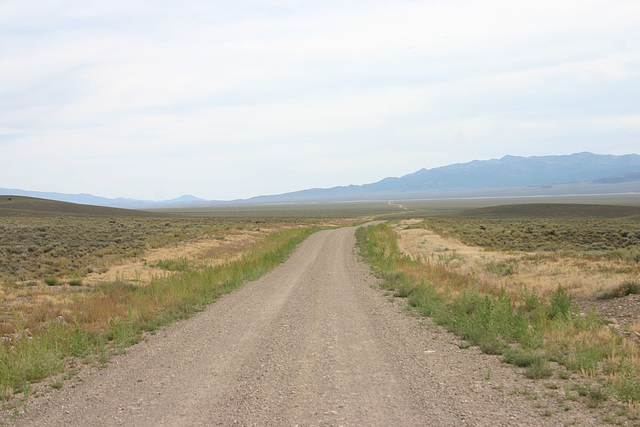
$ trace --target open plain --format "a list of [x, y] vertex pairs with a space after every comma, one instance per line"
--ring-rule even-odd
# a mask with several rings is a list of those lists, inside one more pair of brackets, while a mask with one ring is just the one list
[[[32, 210], [3, 211], [3, 254], [17, 261], [4, 264], [21, 271], [19, 280], [6, 269], [1, 290], [3, 347], [0, 398], [3, 402], [2, 424], [15, 425], [438, 425], [637, 425], [638, 396], [635, 389], [637, 347], [619, 352], [637, 333], [637, 296], [632, 285], [638, 281], [638, 207], [519, 205], [491, 207], [488, 201], [474, 201], [472, 210], [463, 210], [456, 202], [360, 204], [321, 206], [316, 209], [275, 207], [184, 213], [140, 213], [131, 217], [106, 214]], [[551, 329], [574, 327], [585, 318], [590, 327], [572, 335], [607, 344], [600, 354], [576, 361], [581, 344], [572, 343], [560, 353], [544, 353], [549, 338], [541, 334], [519, 344], [503, 333], [497, 336], [498, 353], [462, 333], [447, 333], [440, 318], [421, 317], [412, 286], [441, 286], [443, 308], [467, 291], [451, 287], [459, 279], [487, 294], [485, 303], [466, 308], [470, 313], [506, 290], [519, 323], [532, 300], [537, 308], [524, 316], [540, 316], [530, 331], [544, 323]], [[287, 257], [278, 249], [307, 236], [311, 226], [336, 227], [373, 218], [392, 220], [369, 236], [387, 229], [388, 240], [379, 247], [361, 242], [357, 250], [352, 226], [312, 234], [283, 265], [255, 281]], [[393, 266], [405, 263], [413, 270], [437, 269], [436, 278], [416, 278], [413, 285]], [[560, 302], [571, 301], [563, 315], [553, 319], [545, 304], [558, 296], [558, 285], [569, 294]], [[359, 256], [371, 250], [392, 263], [372, 271]], [[537, 378], [514, 354], [540, 362], [543, 374]], [[53, 249], [44, 252], [32, 238], [42, 236], [61, 240]], [[52, 250], [62, 250], [66, 276], [48, 276], [62, 273]], [[93, 250], [76, 243], [95, 239], [105, 247]], [[52, 337], [55, 351], [40, 354]]]

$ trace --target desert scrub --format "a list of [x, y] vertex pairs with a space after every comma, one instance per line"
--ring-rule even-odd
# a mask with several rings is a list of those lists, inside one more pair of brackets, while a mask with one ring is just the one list
[[548, 251], [553, 252], [564, 251], [577, 252], [585, 256], [621, 259], [640, 263], [640, 221], [633, 218], [610, 218], [606, 219], [584, 218], [566, 218], [560, 219], [542, 218], [447, 218], [425, 218], [423, 226], [441, 235], [453, 237], [469, 245], [478, 246], [505, 251]]
[[640, 352], [633, 342], [605, 328], [595, 312], [582, 317], [573, 309], [570, 297], [561, 285], [548, 299], [529, 292], [515, 293], [484, 288], [473, 276], [443, 270], [445, 266], [431, 264], [428, 259], [412, 258], [398, 251], [397, 236], [389, 225], [381, 224], [358, 229], [356, 235], [363, 258], [372, 265], [377, 276], [383, 278], [383, 286], [401, 296], [406, 296], [410, 305], [468, 342], [491, 354], [503, 354], [505, 361], [525, 368], [525, 375], [535, 379], [546, 378], [554, 374], [548, 363], [554, 361], [583, 376], [605, 378], [609, 387], [621, 402], [640, 403], [640, 388], [638, 380], [640, 372]]
[[602, 299], [609, 299], [622, 297], [633, 294], [640, 294], [640, 282], [636, 281], [625, 281], [616, 288], [609, 292], [604, 293], [599, 297]]
[[[59, 215], [47, 216], [33, 214], [24, 216], [3, 216], [2, 246], [0, 250], [0, 280], [26, 281], [54, 277], [67, 277], [82, 278], [91, 271], [98, 271], [118, 260], [140, 256], [147, 250], [213, 234], [221, 234], [224, 229], [230, 231], [253, 224], [255, 220], [243, 218], [182, 217], [178, 216], [116, 217]], [[306, 222], [284, 218], [274, 218], [260, 223], [275, 227], [291, 226]], [[319, 221], [310, 219], [309, 224]]]

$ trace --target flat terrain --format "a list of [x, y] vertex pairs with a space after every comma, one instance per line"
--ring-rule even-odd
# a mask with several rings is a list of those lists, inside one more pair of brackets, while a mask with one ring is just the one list
[[476, 348], [460, 349], [459, 340], [432, 325], [429, 320], [415, 318], [402, 311], [403, 303], [387, 299], [375, 285], [376, 280], [354, 254], [354, 227], [318, 232], [305, 241], [288, 261], [258, 281], [252, 282], [224, 297], [194, 317], [164, 329], [111, 360], [104, 370], [86, 369], [61, 389], [29, 401], [27, 413], [15, 419], [5, 413], [6, 425], [70, 426], [129, 425], [145, 426], [178, 425], [456, 425], [601, 425], [601, 420], [578, 406], [572, 409], [555, 396], [563, 391], [545, 390], [541, 384], [526, 379], [493, 356], [484, 356]]

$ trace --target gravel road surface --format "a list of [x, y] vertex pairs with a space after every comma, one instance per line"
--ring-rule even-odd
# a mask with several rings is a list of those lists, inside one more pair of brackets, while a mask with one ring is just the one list
[[355, 255], [354, 227], [318, 232], [302, 243], [288, 261], [258, 281], [248, 283], [195, 316], [163, 330], [111, 360], [105, 370], [85, 369], [75, 382], [30, 402], [25, 416], [3, 419], [6, 425], [71, 426], [193, 426], [236, 425], [313, 426], [360, 426], [561, 425], [566, 424], [595, 425], [602, 424], [580, 409], [561, 410], [556, 398], [547, 396], [544, 391], [493, 356], [484, 356], [475, 348], [459, 349], [457, 339], [428, 322], [402, 312], [402, 303], [392, 301], [379, 290], [369, 270]]

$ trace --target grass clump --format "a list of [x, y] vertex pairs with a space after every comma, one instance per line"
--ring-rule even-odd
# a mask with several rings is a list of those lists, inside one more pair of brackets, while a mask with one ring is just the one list
[[536, 380], [548, 378], [554, 375], [553, 369], [549, 365], [548, 361], [544, 359], [538, 359], [531, 363], [525, 370], [525, 377]]
[[538, 362], [546, 360], [544, 356], [531, 350], [528, 350], [516, 348], [511, 348], [504, 353], [503, 361], [507, 363], [512, 364], [519, 367], [528, 367]]
[[570, 385], [569, 390], [574, 391], [581, 397], [586, 398], [586, 403], [588, 407], [592, 408], [596, 408], [602, 403], [608, 400], [609, 396], [608, 392], [604, 388], [590, 384], [575, 384], [571, 386]]
[[48, 276], [50, 277], [45, 277], [44, 280], [45, 284], [49, 286], [56, 286], [60, 284], [60, 282], [58, 278], [53, 276]]
[[564, 288], [560, 285], [557, 290], [556, 293], [551, 296], [548, 311], [548, 318], [553, 319], [559, 317], [563, 318], [567, 318], [570, 316], [571, 306], [571, 298], [566, 292]]
[[514, 274], [518, 268], [518, 259], [510, 259], [510, 260], [499, 262], [492, 262], [487, 264], [486, 268], [489, 273], [495, 274], [501, 276], [508, 276]]
[[625, 281], [612, 291], [605, 293], [600, 296], [600, 299], [610, 299], [622, 297], [634, 294], [640, 294], [640, 282], [636, 281]]
[[160, 260], [151, 267], [159, 268], [165, 270], [174, 272], [177, 271], [184, 271], [189, 269], [189, 263], [186, 258], [182, 257], [183, 258], [164, 260]]

